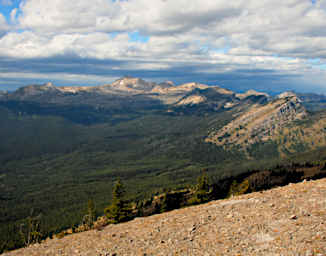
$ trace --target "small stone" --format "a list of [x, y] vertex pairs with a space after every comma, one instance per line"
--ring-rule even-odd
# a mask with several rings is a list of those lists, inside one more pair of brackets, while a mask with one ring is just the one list
[[292, 215], [290, 218], [290, 219], [295, 220], [297, 219], [297, 216], [296, 215]]
[[189, 232], [194, 232], [196, 230], [196, 226], [193, 226], [190, 230], [189, 228]]

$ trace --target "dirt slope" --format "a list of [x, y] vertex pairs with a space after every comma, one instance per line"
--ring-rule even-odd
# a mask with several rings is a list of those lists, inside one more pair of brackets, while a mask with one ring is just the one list
[[110, 225], [101, 230], [96, 230], [67, 236], [62, 239], [53, 239], [41, 244], [18, 250], [4, 255], [43, 255], [153, 255], [321, 255], [326, 255], [326, 179], [311, 181], [294, 184], [266, 191], [249, 194], [224, 200], [215, 201], [202, 205], [178, 210], [145, 218], [138, 218], [130, 222], [117, 225]]

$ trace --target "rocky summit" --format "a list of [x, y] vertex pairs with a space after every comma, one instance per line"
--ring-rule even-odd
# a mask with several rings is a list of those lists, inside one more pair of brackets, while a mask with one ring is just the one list
[[76, 234], [69, 235], [61, 239], [50, 239], [40, 244], [36, 244], [26, 248], [3, 254], [7, 256], [24, 256], [77, 255], [81, 256], [126, 255], [222, 255], [297, 255], [322, 256], [326, 254], [326, 179], [315, 181], [306, 181], [266, 191], [254, 193], [212, 202], [202, 205], [176, 210], [166, 213], [143, 218], [138, 218], [126, 223], [106, 226], [105, 228]]

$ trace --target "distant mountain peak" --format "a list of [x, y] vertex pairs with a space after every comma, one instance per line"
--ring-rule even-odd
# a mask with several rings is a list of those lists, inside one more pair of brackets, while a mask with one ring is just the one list
[[297, 97], [297, 96], [294, 92], [288, 91], [289, 92], [284, 92], [278, 95], [277, 94], [277, 98], [281, 99], [284, 98], [293, 97]]
[[240, 93], [236, 94], [236, 97], [240, 99], [244, 99], [251, 96], [261, 96], [270, 97], [267, 93], [261, 92], [256, 91], [256, 90], [251, 89], [249, 90], [244, 93]]
[[32, 97], [39, 97], [39, 96], [47, 94], [60, 93], [60, 89], [49, 82], [49, 83], [44, 84], [40, 85], [30, 85], [23, 87], [19, 88], [17, 91], [13, 92], [10, 96], [16, 99], [25, 100], [23, 99], [28, 99]]
[[148, 82], [140, 78], [128, 77], [124, 77], [122, 78], [117, 80], [111, 84], [111, 87], [122, 91], [127, 91], [131, 92], [136, 90], [141, 91], [148, 91], [152, 90], [155, 86], [156, 84], [152, 82]]
[[163, 82], [158, 84], [158, 86], [162, 87], [160, 88], [166, 88], [173, 87], [176, 85], [171, 81], [165, 81]]
[[171, 84], [169, 85], [174, 86], [175, 85], [173, 81], [166, 81], [163, 83], [167, 84]]
[[44, 84], [44, 87], [54, 87], [53, 83], [52, 82], [48, 82]]

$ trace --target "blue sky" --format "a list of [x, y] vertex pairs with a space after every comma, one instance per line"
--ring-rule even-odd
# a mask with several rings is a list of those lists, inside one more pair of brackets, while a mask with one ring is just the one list
[[222, 0], [168, 0], [164, 1], [132, 0], [127, 1], [97, 0], [90, 1], [38, 0], [0, 0], [0, 90], [12, 90], [28, 84], [51, 82], [59, 86], [68, 85], [95, 85], [106, 84], [126, 75], [136, 76], [153, 81], [171, 80], [178, 84], [192, 81], [218, 85], [237, 91], [252, 89], [271, 92], [278, 92], [286, 90], [307, 91], [326, 93], [326, 31], [326, 1], [318, 0], [245, 0], [232, 1]]
[[19, 5], [21, 1], [19, 0], [0, 0], [0, 4], [1, 12], [4, 16], [9, 24], [11, 23], [10, 16], [10, 12], [11, 14], [12, 10], [16, 8], [19, 9]]

